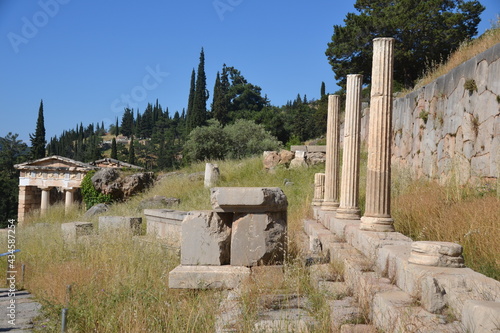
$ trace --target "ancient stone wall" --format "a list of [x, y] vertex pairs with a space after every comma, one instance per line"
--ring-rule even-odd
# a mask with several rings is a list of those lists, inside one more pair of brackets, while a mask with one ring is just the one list
[[498, 179], [500, 171], [500, 43], [464, 63], [433, 82], [401, 98], [395, 99], [393, 114], [393, 133], [392, 164], [409, 167], [416, 177], [425, 177], [438, 179], [445, 181], [453, 177], [463, 184], [474, 179]]

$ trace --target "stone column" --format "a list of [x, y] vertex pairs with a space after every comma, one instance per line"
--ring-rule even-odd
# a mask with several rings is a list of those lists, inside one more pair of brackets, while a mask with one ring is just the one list
[[371, 99], [368, 141], [368, 156], [365, 213], [361, 220], [360, 229], [369, 231], [388, 232], [394, 231], [394, 222], [390, 213], [391, 158], [392, 116], [392, 109], [393, 101], [392, 90], [394, 53], [394, 38], [375, 38], [374, 42], [372, 76]]
[[315, 176], [314, 187], [315, 185], [314, 192], [313, 205], [315, 206], [319, 206], [322, 204], [324, 196], [325, 190], [325, 174], [323, 173], [316, 173]]
[[325, 192], [324, 201], [322, 205], [322, 210], [335, 210], [339, 207], [338, 197], [339, 179], [338, 181], [339, 169], [339, 119], [340, 99], [338, 95], [328, 95], [327, 139], [327, 146], [325, 170]]
[[68, 212], [71, 207], [72, 207], [74, 200], [74, 193], [76, 189], [72, 188], [66, 188], [64, 189], [65, 193], [65, 212]]
[[41, 197], [41, 215], [46, 214], [44, 213], [48, 210], [50, 201], [50, 187], [45, 187], [40, 189], [42, 190]]
[[343, 156], [343, 160], [341, 184], [340, 203], [339, 207], [336, 212], [336, 218], [343, 219], [353, 219], [358, 220], [360, 217], [360, 210], [358, 206], [359, 192], [359, 172], [360, 150], [360, 133], [361, 111], [361, 93], [363, 76], [359, 74], [347, 75], [347, 85], [346, 106], [344, 127]]
[[18, 223], [20, 224], [25, 221], [24, 220], [26, 214], [27, 214], [26, 192], [26, 186], [19, 186], [18, 206]]

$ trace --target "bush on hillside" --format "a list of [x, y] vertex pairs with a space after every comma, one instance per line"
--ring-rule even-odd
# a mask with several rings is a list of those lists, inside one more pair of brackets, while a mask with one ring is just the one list
[[251, 120], [238, 120], [233, 124], [224, 127], [218, 122], [214, 120], [210, 120], [208, 126], [195, 128], [190, 134], [187, 141], [184, 146], [184, 156], [190, 161], [197, 161], [232, 158], [241, 158], [254, 155], [259, 154], [266, 150], [276, 150], [280, 148], [281, 144], [278, 140], [265, 130], [263, 126], [259, 125]]
[[97, 204], [102, 203], [111, 203], [111, 196], [108, 194], [104, 194], [95, 189], [91, 179], [96, 172], [95, 170], [90, 170], [83, 179], [81, 183], [81, 193], [87, 209], [88, 209]]

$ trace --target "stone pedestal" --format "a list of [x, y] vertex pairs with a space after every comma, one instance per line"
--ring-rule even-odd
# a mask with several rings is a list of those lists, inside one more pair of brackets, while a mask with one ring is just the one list
[[177, 250], [180, 250], [181, 244], [181, 238], [182, 230], [181, 226], [184, 219], [189, 212], [165, 209], [145, 209], [144, 213], [147, 223], [146, 234], [163, 242], [166, 243], [167, 247]]
[[92, 235], [93, 230], [93, 224], [90, 222], [71, 222], [69, 223], [65, 223], [61, 224], [61, 228], [63, 239], [68, 242], [72, 242], [76, 241], [79, 237]]
[[322, 205], [322, 210], [336, 210], [339, 205], [338, 199], [339, 177], [339, 121], [340, 99], [339, 95], [329, 95], [328, 100], [327, 138], [327, 147], [325, 169], [325, 190], [324, 201]]
[[312, 204], [315, 206], [320, 206], [322, 203], [324, 199], [325, 187], [325, 174], [323, 173], [316, 173], [315, 176], [314, 187], [315, 185], [314, 192], [314, 196]]
[[250, 268], [239, 266], [231, 266], [227, 265], [223, 266], [184, 266], [180, 265], [173, 270], [169, 272], [169, 288], [180, 289], [233, 289], [237, 287], [246, 279], [250, 277]]
[[360, 152], [360, 132], [361, 110], [361, 93], [363, 76], [356, 74], [347, 76], [347, 86], [346, 107], [344, 129], [344, 135], [343, 166], [341, 183], [340, 204], [336, 212], [336, 218], [343, 219], [355, 220], [360, 218], [360, 210], [358, 206], [359, 194], [359, 174]]
[[361, 220], [360, 230], [387, 232], [394, 231], [394, 222], [391, 216], [390, 210], [391, 160], [392, 114], [393, 97], [392, 92], [394, 53], [394, 38], [376, 38], [374, 42], [372, 76], [371, 99], [368, 144], [368, 156], [365, 213]]
[[99, 216], [99, 231], [106, 232], [122, 232], [129, 233], [132, 235], [140, 235], [140, 227], [142, 222], [142, 218], [138, 217], [113, 216], [112, 216]]
[[411, 254], [408, 260], [409, 263], [430, 266], [461, 268], [465, 267], [462, 254], [463, 249], [461, 245], [455, 243], [447, 242], [418, 241], [412, 243], [411, 250]]
[[205, 168], [204, 185], [207, 189], [208, 188], [215, 186], [220, 176], [220, 171], [217, 164], [207, 163], [206, 164]]

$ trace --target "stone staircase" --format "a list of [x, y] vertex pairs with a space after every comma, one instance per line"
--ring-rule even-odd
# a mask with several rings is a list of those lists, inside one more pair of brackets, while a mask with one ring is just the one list
[[[304, 222], [304, 229], [310, 240], [310, 250], [318, 252], [328, 257], [331, 263], [343, 266], [343, 276], [347, 295], [352, 295], [338, 301], [332, 301], [332, 320], [334, 320], [344, 306], [352, 313], [361, 313], [373, 326], [386, 332], [499, 332], [500, 325], [500, 282], [486, 277], [467, 268], [434, 267], [409, 263], [414, 241], [396, 232], [372, 232], [359, 230], [359, 220], [337, 220], [332, 213], [319, 217], [329, 228], [317, 221], [309, 220]], [[334, 323], [337, 327], [348, 320], [341, 319]]]

